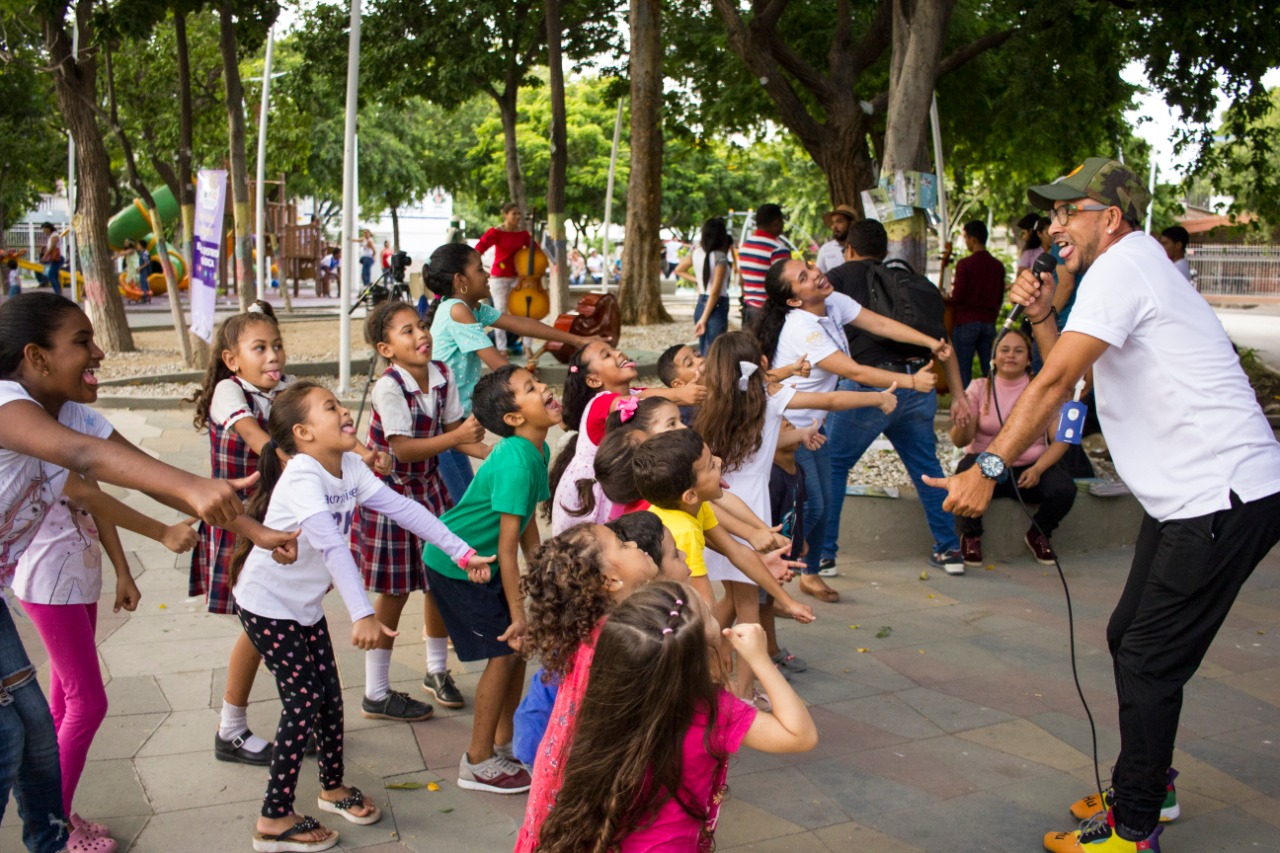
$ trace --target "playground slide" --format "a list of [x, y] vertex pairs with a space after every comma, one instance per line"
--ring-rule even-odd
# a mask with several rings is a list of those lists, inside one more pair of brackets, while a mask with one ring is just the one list
[[[112, 251], [122, 251], [126, 240], [132, 239], [136, 242], [144, 242], [154, 254], [155, 241], [150, 220], [145, 207], [140, 198], [135, 200], [108, 221], [108, 241]], [[177, 219], [180, 213], [179, 205], [168, 186], [164, 185], [151, 191], [163, 225], [169, 225]], [[179, 280], [179, 290], [186, 290], [189, 282], [181, 255], [170, 246], [167, 253]], [[136, 282], [122, 273], [120, 279], [120, 293], [132, 301], [140, 301], [143, 295]], [[163, 295], [168, 291], [165, 277], [158, 269], [147, 278], [152, 295]]]

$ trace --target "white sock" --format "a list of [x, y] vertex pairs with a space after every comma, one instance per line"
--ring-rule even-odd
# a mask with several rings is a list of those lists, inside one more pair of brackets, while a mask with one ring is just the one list
[[366, 670], [366, 698], [377, 702], [385, 698], [390, 689], [389, 672], [392, 654], [392, 649], [375, 649], [366, 652], [365, 666]]
[[[221, 713], [219, 729], [219, 736], [225, 741], [230, 741], [248, 731], [247, 716], [247, 707], [236, 706], [224, 700]], [[255, 735], [251, 735], [244, 741], [244, 747], [253, 752], [259, 752], [270, 746], [269, 742]]]
[[440, 638], [427, 637], [425, 642], [426, 648], [426, 672], [431, 673], [445, 673], [447, 667], [448, 637]]

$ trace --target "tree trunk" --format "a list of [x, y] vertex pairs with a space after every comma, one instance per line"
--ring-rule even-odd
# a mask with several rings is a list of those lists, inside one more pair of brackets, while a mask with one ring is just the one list
[[398, 216], [398, 207], [392, 204], [389, 208], [393, 226], [393, 251], [399, 251], [400, 243], [400, 228]]
[[[96, 51], [82, 51], [77, 59], [71, 56], [71, 38], [65, 28], [66, 5], [56, 4], [50, 7], [39, 7], [43, 12], [41, 24], [53, 74], [58, 105], [77, 150], [77, 210], [73, 215], [80, 255], [80, 271], [84, 279], [84, 305], [94, 327], [96, 343], [106, 352], [134, 351], [135, 347], [115, 278], [107, 235], [107, 227], [111, 206], [111, 164], [95, 117], [96, 91]], [[93, 44], [92, 17], [92, 0], [81, 0], [74, 12], [78, 19], [81, 38], [86, 44]]]
[[662, 80], [661, 29], [661, 0], [632, 0], [630, 7], [631, 168], [628, 185], [626, 231], [619, 296], [622, 322], [646, 325], [672, 320], [662, 303], [660, 273], [661, 183], [663, 144], [661, 128]]
[[546, 22], [550, 93], [551, 97], [550, 156], [547, 197], [548, 227], [556, 262], [551, 268], [550, 313], [554, 317], [567, 310], [570, 304], [569, 271], [565, 222], [567, 171], [567, 148], [565, 90], [561, 46], [562, 35], [560, 13], [560, 0], [544, 0]]
[[162, 221], [153, 196], [138, 172], [132, 144], [119, 122], [111, 46], [105, 45], [103, 51], [107, 76], [108, 109], [110, 126], [120, 145], [124, 158], [130, 186], [142, 200], [147, 212], [155, 242], [155, 256], [158, 260], [166, 281], [168, 300], [180, 351], [185, 364], [191, 367], [191, 354], [180, 299], [178, 277], [169, 257]]
[[[888, 107], [883, 174], [891, 179], [897, 170], [930, 171], [928, 156], [930, 106], [943, 46], [954, 0], [893, 0], [893, 46], [888, 96]], [[927, 223], [922, 211], [918, 210], [909, 220], [899, 220], [887, 226], [890, 241], [889, 255], [907, 260], [917, 272], [924, 273], [927, 260]]]
[[246, 311], [249, 305], [257, 299], [253, 254], [252, 215], [248, 184], [243, 86], [240, 78], [233, 15], [230, 0], [221, 0], [219, 5], [220, 19], [220, 45], [222, 57], [230, 144], [230, 177], [234, 222], [234, 250], [236, 273], [241, 311]]
[[[193, 278], [195, 206], [194, 201], [192, 170], [193, 148], [193, 120], [189, 52], [186, 30], [186, 13], [179, 8], [175, 8], [173, 15], [174, 22], [179, 104], [179, 147], [177, 159], [178, 166], [175, 186], [171, 187], [180, 209], [181, 235], [180, 252], [189, 278]], [[186, 327], [185, 331], [191, 351], [190, 364], [197, 369], [205, 368], [210, 346]]]
[[831, 115], [825, 133], [811, 146], [804, 146], [826, 178], [831, 205], [849, 204], [862, 213], [861, 191], [875, 185], [874, 163], [868, 147], [867, 134], [871, 118], [858, 111]]
[[527, 196], [521, 171], [517, 140], [517, 124], [518, 120], [517, 103], [518, 85], [508, 84], [500, 95], [494, 95], [499, 107], [503, 131], [506, 172], [511, 200], [519, 206], [522, 212], [529, 213]]

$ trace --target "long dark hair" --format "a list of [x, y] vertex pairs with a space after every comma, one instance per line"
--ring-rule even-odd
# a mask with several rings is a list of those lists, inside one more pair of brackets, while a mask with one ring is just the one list
[[575, 653], [613, 604], [603, 582], [604, 559], [594, 523], [576, 524], [540, 545], [529, 561], [527, 571], [520, 581], [528, 618], [524, 649], [526, 655], [539, 657], [549, 676], [565, 676], [571, 670]]
[[[293, 427], [306, 421], [311, 408], [306, 400], [308, 394], [323, 385], [307, 380], [299, 380], [275, 396], [268, 422], [269, 443], [264, 447], [259, 459], [260, 479], [245, 509], [246, 514], [260, 522], [264, 520], [274, 489], [284, 470], [285, 464], [279, 457], [278, 450], [288, 457], [296, 456], [297, 450]], [[247, 537], [238, 537], [230, 566], [231, 583], [234, 584], [253, 545]]]
[[736, 470], [761, 448], [767, 394], [763, 370], [758, 370], [747, 379], [745, 391], [738, 387], [742, 373], [739, 362], [748, 362], [759, 366], [762, 354], [759, 345], [753, 336], [744, 332], [730, 332], [717, 337], [708, 351], [703, 381], [708, 391], [707, 398], [699, 407], [694, 427], [703, 437], [713, 454], [721, 457], [725, 472]]
[[[672, 797], [694, 821], [706, 821], [709, 791], [688, 791], [683, 776], [683, 742], [696, 714], [706, 714], [707, 735], [715, 729], [719, 689], [713, 680], [705, 624], [692, 589], [670, 581], [656, 581], [631, 594], [613, 610], [600, 632], [586, 692], [577, 717], [575, 734], [563, 767], [563, 785], [540, 831], [539, 850], [548, 853], [607, 853]], [[729, 756], [712, 754], [723, 763]]]
[[209, 407], [217, 385], [222, 381], [234, 376], [222, 358], [223, 351], [235, 351], [239, 341], [249, 328], [259, 323], [268, 322], [278, 328], [278, 320], [271, 305], [263, 300], [257, 300], [250, 306], [251, 310], [228, 317], [218, 328], [209, 352], [208, 363], [200, 389], [182, 402], [195, 402], [195, 412], [193, 424], [197, 430], [203, 430], [209, 423]]
[[446, 243], [436, 248], [423, 268], [422, 274], [424, 285], [436, 295], [427, 312], [426, 319], [428, 326], [432, 324], [436, 312], [442, 300], [454, 297], [454, 277], [459, 274], [464, 274], [472, 256], [477, 254], [475, 249], [466, 243]]
[[783, 259], [774, 263], [767, 272], [764, 281], [766, 300], [751, 330], [759, 344], [761, 351], [768, 359], [771, 365], [776, 353], [778, 340], [787, 316], [793, 308], [787, 303], [793, 296], [791, 286], [784, 276], [787, 259]]
[[51, 293], [36, 292], [13, 296], [0, 305], [0, 378], [10, 379], [18, 372], [25, 357], [24, 350], [30, 344], [46, 350], [52, 349], [54, 345], [53, 336], [63, 324], [67, 315], [81, 310], [75, 303], [64, 297]]
[[[1031, 337], [1022, 328], [1012, 327], [1003, 330], [998, 334], [992, 346], [993, 358], [1000, 344], [1007, 335], [1014, 334], [1022, 339], [1027, 348], [1028, 362], [1026, 373], [1031, 376], [1032, 367], [1030, 358], [1033, 350]], [[981, 413], [985, 415], [990, 411], [993, 397], [996, 375], [993, 367], [986, 384], [985, 398]]]

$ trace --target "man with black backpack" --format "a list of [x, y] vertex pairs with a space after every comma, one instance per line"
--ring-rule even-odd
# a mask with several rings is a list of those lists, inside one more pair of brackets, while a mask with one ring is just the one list
[[[827, 526], [822, 547], [822, 572], [834, 576], [841, 515], [849, 471], [881, 432], [892, 442], [917, 489], [934, 542], [928, 564], [954, 575], [965, 573], [953, 516], [941, 508], [947, 492], [924, 484], [921, 476], [938, 476], [937, 441], [934, 425], [937, 403], [936, 393], [899, 393], [897, 410], [887, 415], [876, 409], [857, 409], [831, 413], [826, 422], [832, 470], [832, 506], [827, 515]], [[847, 245], [854, 259], [829, 271], [827, 277], [833, 287], [872, 311], [902, 322], [934, 338], [945, 338], [944, 299], [935, 284], [899, 259], [884, 262], [888, 247], [887, 234], [879, 220], [865, 219], [851, 225]], [[930, 351], [873, 336], [847, 325], [851, 357], [863, 365], [904, 373], [914, 373], [932, 364]], [[945, 362], [946, 377], [953, 391], [952, 419], [966, 423], [971, 415], [966, 396], [956, 390], [962, 388], [956, 357]], [[846, 378], [839, 383], [838, 390], [874, 390]]]

